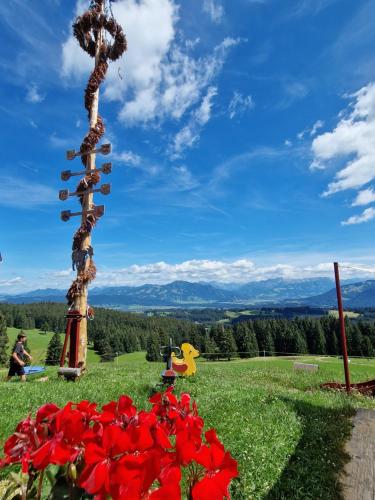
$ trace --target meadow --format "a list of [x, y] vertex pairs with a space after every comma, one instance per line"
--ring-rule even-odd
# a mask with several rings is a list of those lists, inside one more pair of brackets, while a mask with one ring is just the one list
[[[239, 463], [240, 476], [232, 485], [233, 499], [341, 499], [339, 475], [348, 458], [344, 452], [344, 446], [351, 433], [351, 418], [358, 407], [375, 407], [374, 401], [367, 397], [319, 389], [319, 384], [326, 381], [343, 381], [342, 362], [336, 358], [301, 356], [297, 359], [317, 363], [320, 367], [318, 373], [300, 373], [293, 370], [294, 358], [256, 358], [226, 362], [199, 361], [197, 374], [194, 378], [177, 380], [176, 393], [188, 391], [197, 402], [200, 414], [204, 418], [206, 428], [215, 427], [220, 438]], [[102, 404], [127, 393], [139, 408], [149, 408], [148, 399], [159, 381], [162, 363], [147, 363], [143, 352], [122, 355], [114, 363], [99, 363], [95, 353], [91, 351], [87, 373], [77, 383], [68, 383], [57, 378], [55, 366], [47, 368], [48, 381], [39, 383], [36, 376], [30, 377], [25, 385], [15, 380], [6, 384], [1, 381], [0, 400], [0, 443], [12, 432], [17, 422], [29, 412], [33, 412], [46, 401], [61, 405], [69, 401], [89, 399]], [[352, 359], [350, 365], [353, 382], [375, 377], [375, 360]], [[51, 333], [44, 335], [36, 331], [28, 331], [31, 350], [37, 364], [43, 359]], [[9, 336], [12, 340], [17, 332], [9, 328]]]

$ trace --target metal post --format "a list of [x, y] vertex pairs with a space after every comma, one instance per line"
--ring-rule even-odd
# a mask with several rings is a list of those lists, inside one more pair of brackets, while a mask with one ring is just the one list
[[339, 266], [337, 262], [335, 262], [334, 265], [335, 278], [336, 288], [338, 307], [340, 326], [341, 341], [342, 347], [343, 358], [345, 377], [346, 391], [349, 393], [351, 389], [350, 386], [350, 376], [348, 363], [347, 346], [345, 328], [345, 321], [343, 309], [340, 283], [339, 270]]

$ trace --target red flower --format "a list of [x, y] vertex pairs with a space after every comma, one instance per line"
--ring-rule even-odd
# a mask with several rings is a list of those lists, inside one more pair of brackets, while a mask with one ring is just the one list
[[101, 493], [110, 495], [111, 481], [110, 474], [113, 468], [113, 462], [126, 451], [131, 447], [131, 441], [127, 433], [121, 429], [116, 425], [110, 425], [104, 428], [101, 447], [94, 443], [88, 443], [85, 450], [84, 459], [86, 466], [82, 473], [80, 483], [81, 487], [91, 494], [97, 494]]
[[161, 485], [159, 488], [151, 492], [150, 497], [149, 495], [150, 500], [181, 500], [181, 489], [180, 485], [181, 477], [181, 469], [177, 465], [172, 463], [172, 464], [163, 467], [162, 471], [158, 479]]
[[31, 455], [33, 466], [37, 469], [43, 469], [50, 464], [64, 465], [68, 462], [74, 462], [80, 453], [82, 446], [81, 444], [82, 436], [85, 430], [85, 425], [83, 415], [78, 410], [72, 409], [72, 403], [68, 403], [64, 408], [56, 413], [50, 423], [49, 430], [53, 436]]
[[137, 413], [136, 407], [132, 404], [132, 400], [128, 396], [124, 395], [119, 398], [117, 402], [113, 401], [103, 406], [102, 413], [98, 416], [96, 420], [100, 422], [105, 424], [110, 423], [117, 421], [124, 423], [128, 423]]
[[207, 469], [203, 479], [196, 483], [192, 490], [192, 496], [193, 500], [221, 500], [224, 498], [230, 498], [229, 489], [230, 480], [238, 476], [237, 462], [231, 457], [230, 453], [225, 451], [224, 447], [217, 437], [215, 430], [211, 430], [205, 433], [206, 440], [211, 446], [203, 445], [196, 457], [196, 461]]
[[[29, 457], [31, 452], [37, 449], [40, 443], [38, 438], [36, 425], [34, 420], [29, 416], [17, 425], [15, 433], [9, 437], [4, 446], [5, 459], [2, 463], [2, 466], [23, 461], [23, 465], [25, 463], [25, 456]], [[22, 466], [25, 468], [25, 465]]]
[[62, 465], [79, 461], [84, 466], [78, 478], [78, 484], [97, 500], [106, 500], [109, 496], [114, 500], [164, 500], [181, 500], [181, 466], [191, 465], [189, 482], [192, 500], [221, 500], [229, 497], [229, 485], [231, 480], [238, 475], [237, 464], [218, 439], [214, 430], [206, 433], [206, 444], [202, 444], [203, 421], [198, 414], [197, 408], [188, 394], [182, 394], [179, 401], [172, 392], [173, 388], [169, 388], [164, 394], [157, 394], [150, 399], [153, 406], [152, 410], [138, 412], [128, 396], [121, 396], [117, 402], [113, 401], [104, 406], [100, 413], [97, 409], [97, 405], [86, 400], [79, 403], [68, 403], [62, 410], [53, 404], [46, 404], [39, 409], [34, 420], [29, 417], [19, 423], [14, 434], [6, 441], [4, 448], [5, 458], [0, 461], [0, 468], [12, 463], [21, 463], [23, 473], [27, 473], [30, 463], [38, 470], [46, 468], [50, 464]]
[[50, 403], [48, 403], [39, 408], [36, 415], [36, 423], [39, 424], [47, 421], [47, 422], [51, 420], [56, 414], [60, 409], [59, 407], [54, 404]]

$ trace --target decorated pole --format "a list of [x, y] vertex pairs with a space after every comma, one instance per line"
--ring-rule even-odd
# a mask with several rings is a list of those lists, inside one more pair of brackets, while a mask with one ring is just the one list
[[[71, 217], [81, 215], [81, 225], [75, 233], [73, 238], [72, 253], [72, 268], [77, 270], [77, 275], [67, 293], [68, 307], [66, 337], [60, 363], [62, 375], [69, 343], [69, 357], [68, 366], [71, 371], [67, 371], [73, 378], [81, 374], [86, 366], [87, 344], [87, 319], [90, 315], [90, 309], [88, 305], [88, 284], [95, 279], [96, 269], [93, 258], [94, 253], [91, 244], [91, 233], [98, 220], [104, 213], [104, 205], [94, 206], [94, 193], [100, 193], [106, 195], [110, 193], [110, 184], [104, 184], [99, 188], [94, 188], [101, 180], [100, 173], [109, 174], [111, 170], [111, 163], [106, 163], [100, 168], [96, 167], [96, 154], [108, 154], [112, 151], [109, 143], [97, 146], [105, 131], [104, 121], [98, 112], [100, 84], [104, 81], [108, 68], [108, 59], [114, 61], [118, 59], [127, 48], [126, 39], [121, 27], [113, 18], [106, 15], [106, 0], [92, 0], [90, 7], [82, 16], [78, 17], [73, 25], [73, 31], [82, 49], [95, 59], [95, 67], [89, 78], [85, 93], [85, 107], [88, 113], [89, 131], [84, 138], [79, 151], [72, 150], [67, 152], [67, 159], [72, 160], [79, 156], [86, 170], [74, 174], [69, 170], [62, 172], [61, 176], [62, 180], [67, 181], [73, 176], [84, 174], [75, 191], [71, 193], [66, 189], [60, 191], [59, 197], [62, 201], [66, 200], [71, 196], [78, 196], [82, 209], [78, 213], [67, 210], [61, 212], [62, 221], [67, 221]], [[107, 43], [104, 36], [106, 30], [114, 40], [112, 44]]]

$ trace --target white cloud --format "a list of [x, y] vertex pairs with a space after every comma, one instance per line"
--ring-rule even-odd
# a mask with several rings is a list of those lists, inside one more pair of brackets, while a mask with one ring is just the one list
[[202, 127], [208, 122], [211, 116], [212, 104], [212, 100], [217, 94], [217, 89], [214, 87], [209, 87], [198, 108], [193, 112], [187, 125], [184, 127], [177, 133], [169, 150], [172, 160], [181, 157], [181, 153], [187, 148], [191, 148], [199, 140]]
[[60, 278], [69, 277], [76, 273], [71, 269], [73, 268], [69, 268], [64, 270], [52, 272], [52, 273], [48, 275], [51, 276], [54, 278]]
[[187, 167], [183, 165], [184, 166], [173, 167], [172, 171], [173, 173], [173, 188], [181, 191], [190, 190], [197, 187], [199, 183], [195, 178], [191, 172]]
[[315, 136], [318, 130], [324, 126], [324, 121], [320, 120], [317, 120], [310, 129], [309, 126], [297, 134], [297, 137], [300, 141], [301, 140], [308, 134], [312, 137], [313, 136]]
[[314, 156], [314, 161], [323, 166], [324, 162], [335, 159], [344, 158], [346, 162], [344, 168], [338, 171], [335, 177], [335, 181], [330, 183], [324, 195], [329, 195], [348, 189], [357, 189], [375, 179], [375, 83], [373, 82], [362, 88], [350, 97], [354, 99], [333, 131], [317, 136], [312, 143], [312, 149]]
[[35, 104], [42, 102], [45, 98], [45, 95], [40, 94], [37, 86], [38, 85], [32, 84], [27, 88], [26, 101]]
[[342, 222], [342, 225], [350, 225], [359, 224], [370, 221], [371, 220], [375, 218], [375, 208], [370, 208], [364, 209], [363, 213], [357, 216], [352, 216], [347, 220]]
[[[333, 278], [333, 267], [332, 262], [325, 262], [312, 265], [298, 265], [282, 263], [265, 266], [258, 266], [251, 260], [245, 258], [232, 261], [210, 260], [190, 260], [179, 263], [168, 263], [164, 261], [141, 265], [133, 265], [125, 268], [98, 272], [96, 285], [139, 285], [147, 283], [152, 284], [163, 284], [178, 280], [194, 282], [201, 281], [205, 282], [234, 283], [243, 283], [279, 277], [286, 279], [298, 279], [325, 276]], [[353, 276], [371, 276], [375, 274], [375, 266], [365, 265], [360, 263], [342, 262], [340, 266], [342, 276], [347, 278]]]
[[224, 9], [222, 5], [216, 0], [204, 0], [203, 3], [203, 11], [207, 13], [210, 17], [213, 22], [218, 23], [222, 20], [224, 13]]
[[297, 101], [304, 99], [309, 93], [309, 88], [306, 82], [299, 81], [295, 81], [287, 80], [282, 83], [282, 88], [284, 96], [278, 105], [279, 109], [285, 109], [287, 108]]
[[[159, 262], [153, 262], [146, 264], [136, 264], [120, 268], [107, 268], [99, 267], [95, 286], [138, 286], [144, 284], [163, 284], [178, 280], [183, 280], [193, 282], [244, 283], [279, 277], [288, 280], [296, 280], [323, 276], [331, 278], [333, 288], [333, 258], [322, 255], [308, 255], [304, 254], [294, 254], [285, 262], [285, 255], [282, 263], [277, 263], [279, 257], [273, 255], [267, 257], [264, 263], [260, 265], [247, 258], [240, 258], [232, 261], [212, 260], [207, 259], [197, 260], [189, 260], [177, 263]], [[25, 272], [30, 277], [16, 278], [7, 277], [0, 281], [0, 285], [7, 286], [7, 293], [19, 293], [38, 288], [54, 288], [65, 289], [69, 286], [73, 273], [72, 269], [60, 270], [53, 270], [49, 269], [42, 273], [35, 274], [34, 270]], [[375, 265], [373, 256], [362, 258], [363, 262], [355, 258], [351, 261], [340, 260], [340, 272], [343, 278], [374, 279], [375, 271]], [[313, 260], [314, 264], [305, 264]], [[266, 265], [266, 262], [277, 262]]]
[[49, 138], [49, 141], [52, 147], [60, 149], [63, 149], [72, 148], [72, 144], [76, 143], [75, 142], [72, 138], [62, 137], [57, 136], [55, 133], [52, 133]]
[[369, 204], [375, 202], [375, 194], [374, 189], [370, 188], [361, 191], [358, 193], [356, 199], [353, 201], [352, 206], [361, 206]]
[[23, 180], [17, 177], [5, 176], [0, 176], [0, 206], [5, 206], [17, 208], [32, 208], [49, 204], [57, 201], [57, 193], [49, 187], [44, 185]]
[[[113, 6], [114, 15], [125, 30], [129, 43], [129, 50], [120, 60], [110, 65], [105, 86], [105, 96], [111, 100], [118, 100], [123, 103], [118, 118], [127, 126], [155, 123], [165, 119], [179, 120], [188, 110], [201, 101], [203, 95], [224, 64], [228, 49], [240, 41], [228, 37], [209, 54], [195, 58], [189, 53], [192, 49], [183, 41], [176, 39], [178, 16], [178, 8], [174, 0], [118, 0]], [[71, 34], [63, 45], [63, 66], [62, 71], [66, 79], [81, 78], [92, 69], [92, 61], [79, 47]], [[119, 71], [124, 75], [124, 79], [119, 79]]]
[[318, 160], [316, 159], [314, 159], [311, 163], [309, 167], [309, 168], [311, 171], [318, 170], [323, 170], [325, 169], [325, 165]]
[[288, 17], [310, 16], [314, 16], [319, 14], [319, 13], [327, 8], [334, 3], [338, 2], [338, 0], [299, 0], [294, 7], [290, 12]]
[[135, 153], [131, 151], [124, 151], [119, 153], [115, 152], [114, 152], [112, 156], [114, 160], [133, 166], [139, 166], [141, 162], [141, 157]]
[[4, 280], [0, 280], [0, 286], [7, 287], [12, 287], [12, 286], [20, 284], [23, 281], [21, 277], [17, 277], [15, 278]]
[[231, 100], [228, 107], [228, 111], [230, 119], [232, 119], [236, 116], [245, 112], [245, 111], [254, 107], [254, 102], [251, 95], [246, 96], [242, 96], [239, 92], [235, 91]]
[[117, 283], [141, 284], [144, 283], [167, 283], [175, 280], [198, 281], [219, 281], [223, 282], [238, 281], [244, 280], [248, 274], [253, 272], [254, 268], [253, 261], [242, 259], [232, 262], [227, 262], [211, 260], [190, 260], [175, 264], [163, 262], [152, 263], [143, 265], [133, 265], [123, 269], [117, 270], [118, 272], [98, 273], [98, 280], [105, 282], [112, 279], [116, 279]]
[[320, 120], [317, 120], [314, 124], [313, 126], [309, 132], [310, 136], [314, 136], [317, 132], [318, 130], [324, 126], [324, 121]]
[[285, 139], [284, 144], [285, 146], [290, 147], [292, 146], [292, 142], [288, 139]]

